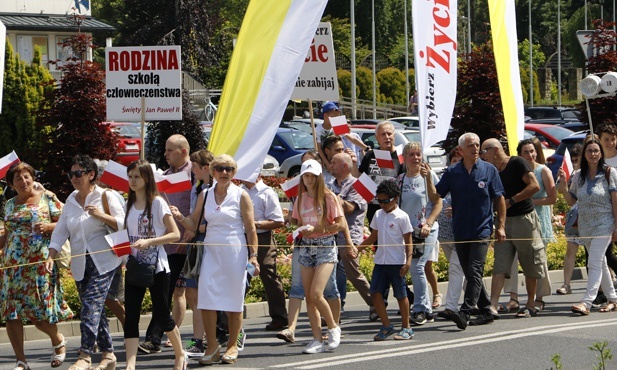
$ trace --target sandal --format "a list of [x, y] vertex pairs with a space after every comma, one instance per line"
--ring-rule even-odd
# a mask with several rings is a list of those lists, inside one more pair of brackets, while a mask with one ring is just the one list
[[[84, 357], [84, 354], [80, 351], [80, 355], [77, 360], [76, 363], [71, 366], [68, 370], [89, 370], [91, 367], [91, 357]], [[83, 366], [81, 366], [85, 363], [87, 365]]]
[[527, 307], [524, 307], [518, 311], [516, 315], [517, 318], [529, 318], [534, 317], [537, 315], [538, 311], [535, 309], [531, 309]]
[[589, 315], [589, 308], [587, 308], [587, 306], [582, 303], [579, 303], [572, 306], [571, 309], [572, 312], [575, 313], [582, 315]]
[[[66, 350], [65, 345], [66, 347], [67, 342], [62, 334], [62, 342], [55, 346], [52, 346], [51, 365], [52, 368], [56, 368], [61, 366], [64, 362], [66, 357]], [[65, 348], [63, 353], [58, 353], [55, 351], [63, 348]]]
[[12, 370], [30, 370], [30, 369], [29, 365], [25, 362], [20, 360], [18, 360], [14, 369]]
[[534, 303], [539, 303], [539, 306], [536, 305], [538, 311], [544, 311], [546, 303], [542, 300], [535, 299]]
[[617, 310], [617, 302], [608, 302], [608, 304], [602, 307], [601, 307], [599, 311], [604, 313], [609, 312], [611, 312]]
[[382, 341], [394, 333], [394, 329], [393, 325], [389, 325], [391, 326], [382, 326], [379, 332], [374, 337], [374, 341]]
[[410, 328], [402, 328], [402, 330], [398, 334], [393, 337], [394, 340], [409, 340], [413, 339], [414, 335], [414, 333], [412, 329]]
[[91, 368], [91, 370], [115, 370], [116, 368], [117, 360], [114, 354], [112, 353], [108, 353], [102, 357], [101, 361], [98, 366]]
[[562, 295], [572, 294], [571, 286], [567, 284], [563, 284], [562, 287], [556, 290], [556, 293]]
[[[518, 300], [513, 298], [511, 298], [508, 303], [504, 306], [500, 304], [498, 306], [498, 312], [502, 312], [507, 313], [518, 311], [520, 306]], [[516, 303], [514, 304], [516, 305], [511, 305], [512, 302]]]
[[442, 295], [440, 294], [436, 294], [433, 296], [432, 307], [433, 308], [437, 308], [441, 306], [442, 304]]

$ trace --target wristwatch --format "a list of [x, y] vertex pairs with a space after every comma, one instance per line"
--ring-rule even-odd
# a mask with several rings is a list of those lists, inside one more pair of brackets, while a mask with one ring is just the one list
[[258, 256], [258, 254], [254, 253], [253, 253], [249, 255], [249, 259], [254, 257], [257, 258]]
[[510, 199], [509, 197], [509, 204], [512, 206], [516, 203], [514, 199], [513, 198], [512, 196]]

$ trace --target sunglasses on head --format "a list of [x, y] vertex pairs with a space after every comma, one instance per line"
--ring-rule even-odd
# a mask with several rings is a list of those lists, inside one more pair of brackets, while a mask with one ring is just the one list
[[389, 203], [393, 201], [396, 197], [391, 197], [393, 198], [385, 199], [377, 199], [378, 203], [380, 204], [384, 204], [384, 205]]
[[227, 166], [214, 166], [215, 171], [220, 172], [222, 172], [221, 173], [225, 171], [229, 173], [233, 172], [235, 169], [235, 167]]
[[68, 178], [71, 179], [72, 179], [74, 175], [77, 178], [81, 178], [83, 175], [88, 173], [89, 172], [91, 171], [87, 170], [77, 170], [75, 171], [69, 171], [67, 174]]

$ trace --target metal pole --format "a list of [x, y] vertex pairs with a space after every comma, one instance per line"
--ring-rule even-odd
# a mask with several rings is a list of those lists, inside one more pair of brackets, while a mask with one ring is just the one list
[[410, 94], [409, 73], [409, 67], [408, 63], [409, 59], [408, 31], [407, 4], [407, 0], [404, 0], [404, 26], [405, 48], [405, 78], [406, 100], [407, 106], [409, 111]]
[[372, 81], [373, 87], [372, 85], [373, 91], [373, 119], [377, 119], [376, 106], [376, 66], [375, 43], [375, 17], [374, 0], [371, 1], [372, 9]]
[[588, 28], [587, 15], [587, 0], [585, 0], [584, 3], [584, 12], [585, 30], [589, 29]]
[[558, 106], [561, 107], [561, 98], [562, 86], [561, 73], [562, 69], [561, 60], [561, 32], [560, 21], [561, 23], [560, 14], [560, 8], [561, 0], [558, 0], [558, 9], [557, 18], [558, 22], [557, 27], [557, 41], [558, 63]]
[[470, 0], [467, 0], [468, 20], [468, 25], [467, 29], [468, 37], [468, 53], [471, 53], [471, 42], [472, 44], [471, 37], [471, 5]]
[[532, 38], [531, 7], [531, 0], [529, 0], [528, 13], [529, 11], [529, 63], [530, 69], [529, 73], [530, 83], [529, 87], [530, 91], [529, 95], [530, 99], [530, 106], [533, 107], [534, 105], [533, 82], [533, 47]]
[[356, 57], [355, 34], [355, 5], [354, 0], [350, 0], [350, 11], [351, 33], [351, 119], [356, 119], [356, 107], [357, 103], [356, 88]]

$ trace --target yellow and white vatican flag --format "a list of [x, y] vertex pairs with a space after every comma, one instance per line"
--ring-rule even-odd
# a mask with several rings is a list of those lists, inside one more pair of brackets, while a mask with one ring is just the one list
[[438, 142], [446, 139], [455, 103], [457, 84], [457, 0], [448, 1], [412, 1], [412, 15], [414, 42], [414, 55], [418, 97], [418, 111], [422, 144], [423, 150]]
[[234, 157], [238, 164], [237, 179], [254, 181], [257, 177], [285, 110], [328, 0], [252, 0], [247, 9], [227, 73], [218, 110], [214, 122], [209, 148], [215, 155], [226, 153]]
[[517, 38], [515, 6], [515, 0], [489, 0], [490, 22], [496, 66], [504, 116], [510, 155], [516, 155], [516, 148], [524, 133], [524, 109], [519, 70]]

